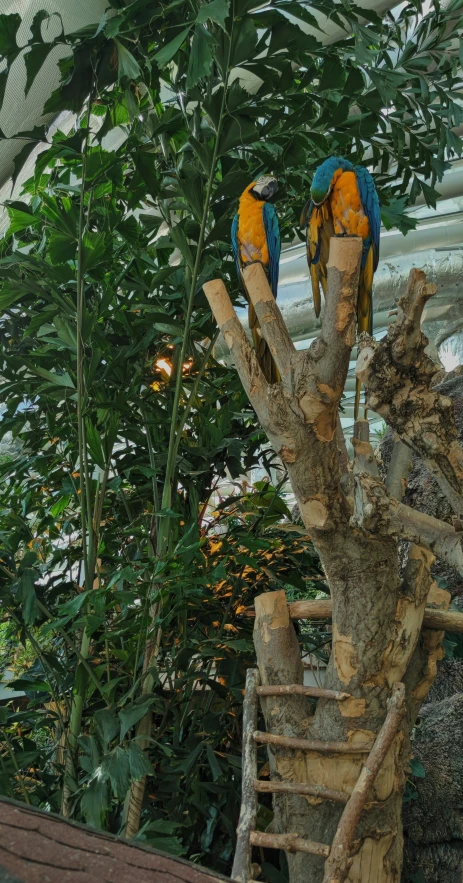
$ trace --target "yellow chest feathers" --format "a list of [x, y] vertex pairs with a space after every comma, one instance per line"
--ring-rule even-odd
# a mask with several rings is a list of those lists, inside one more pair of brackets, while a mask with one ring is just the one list
[[369, 236], [369, 224], [362, 205], [355, 172], [351, 171], [345, 171], [337, 178], [331, 193], [330, 202], [336, 235], [357, 235], [365, 239]]
[[240, 257], [242, 262], [261, 261], [266, 266], [269, 261], [269, 257], [263, 218], [263, 202], [254, 198], [247, 189], [240, 198], [238, 214], [238, 237]]

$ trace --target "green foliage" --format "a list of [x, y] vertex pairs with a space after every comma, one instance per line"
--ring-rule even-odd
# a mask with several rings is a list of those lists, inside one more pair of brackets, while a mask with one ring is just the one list
[[[243, 186], [265, 170], [279, 177], [277, 204], [284, 240], [293, 241], [314, 168], [333, 151], [375, 165], [385, 226], [412, 227], [404, 209], [421, 193], [430, 205], [449, 158], [460, 153], [460, 141], [450, 129], [461, 123], [461, 110], [451, 96], [459, 80], [459, 59], [452, 54], [450, 26], [460, 23], [459, 3], [434, 8], [417, 23], [420, 4], [406, 4], [397, 19], [363, 11], [360, 22], [356, 7], [317, 0], [308, 8], [291, 0], [274, 0], [259, 9], [244, 0], [160, 4], [139, 0], [126, 5], [114, 0], [109, 15], [81, 32], [43, 42], [44, 13], [36, 14], [26, 48], [16, 42], [21, 17], [0, 15], [0, 53], [7, 63], [0, 74], [0, 105], [12, 61], [24, 52], [28, 90], [48, 53], [65, 40], [71, 52], [60, 61], [62, 84], [46, 102], [45, 113], [73, 112], [72, 131], [49, 136], [43, 127], [22, 134], [24, 145], [13, 166], [15, 180], [37, 141], [44, 145], [19, 201], [7, 203], [9, 228], [0, 245], [0, 337], [2, 373], [0, 436], [11, 432], [20, 450], [0, 463], [0, 591], [10, 663], [17, 644], [24, 648], [15, 681], [27, 701], [1, 709], [9, 750], [2, 753], [1, 790], [59, 810], [66, 762], [74, 817], [116, 832], [122, 828], [124, 796], [131, 782], [149, 777], [138, 838], [171, 852], [192, 857], [225, 873], [229, 871], [239, 805], [241, 704], [245, 667], [253, 662], [252, 620], [244, 614], [257, 592], [284, 587], [294, 597], [306, 597], [324, 589], [316, 557], [304, 530], [292, 523], [281, 486], [268, 482], [242, 487], [243, 476], [262, 463], [275, 484], [274, 462], [235, 373], [212, 357], [215, 330], [201, 287], [206, 280], [222, 275], [236, 302], [240, 296], [229, 243], [230, 222]], [[143, 693], [146, 634], [160, 628], [160, 653], [149, 674], [152, 690]], [[325, 14], [346, 29], [342, 41], [324, 46], [314, 15]], [[302, 645], [326, 659], [326, 631], [307, 627], [299, 634]], [[145, 755], [138, 744], [137, 724], [152, 713], [151, 739]], [[225, 478], [236, 491], [226, 500], [218, 498]], [[264, 871], [270, 883], [286, 875], [275, 868]], [[316, 31], [305, 34], [288, 14]], [[263, 801], [260, 819], [267, 825], [269, 810]], [[78, 731], [69, 731], [71, 712]]]

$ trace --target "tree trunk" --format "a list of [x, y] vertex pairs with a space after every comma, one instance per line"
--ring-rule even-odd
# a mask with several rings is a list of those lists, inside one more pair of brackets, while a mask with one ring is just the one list
[[[441, 652], [443, 633], [422, 628], [426, 602], [448, 607], [449, 595], [435, 589], [429, 572], [436, 554], [446, 556], [463, 569], [461, 537], [449, 524], [425, 517], [400, 503], [411, 461], [401, 449], [394, 458], [386, 483], [382, 483], [369, 441], [367, 421], [356, 424], [354, 463], [346, 462], [344, 445], [340, 444], [338, 409], [355, 338], [356, 309], [361, 243], [355, 236], [331, 239], [327, 293], [321, 334], [307, 352], [296, 352], [259, 264], [250, 265], [243, 273], [259, 324], [281, 376], [281, 383], [267, 384], [221, 281], [208, 283], [203, 287], [234, 359], [247, 394], [277, 454], [286, 465], [301, 516], [319, 554], [331, 592], [333, 637], [325, 687], [350, 694], [348, 698], [319, 698], [315, 712], [306, 695], [261, 696], [267, 732], [300, 739], [347, 743], [349, 750], [332, 753], [269, 745], [271, 779], [320, 786], [349, 796], [357, 783], [365, 758], [359, 745], [372, 744], [384, 723], [394, 685], [403, 682], [406, 687], [406, 713], [369, 792], [369, 798], [359, 820], [345, 872], [350, 883], [400, 883], [403, 847], [401, 816], [402, 796], [410, 759], [410, 734], [420, 705], [429, 690]], [[419, 331], [424, 302], [435, 292], [419, 271], [412, 271], [408, 293], [399, 303], [398, 320], [379, 345], [366, 335], [361, 338], [358, 374], [366, 386], [367, 402], [388, 420], [402, 442], [422, 456], [456, 513], [462, 513], [463, 458], [447, 399], [431, 388], [436, 368], [425, 353], [426, 340]], [[283, 591], [256, 598], [255, 641], [261, 684], [301, 684], [303, 675], [299, 646]], [[343, 811], [343, 803], [308, 795], [275, 792], [272, 834], [290, 834], [330, 847]], [[346, 878], [329, 874], [336, 864], [320, 855], [287, 852], [291, 883], [325, 883]], [[402, 579], [398, 556], [399, 540], [412, 541]]]

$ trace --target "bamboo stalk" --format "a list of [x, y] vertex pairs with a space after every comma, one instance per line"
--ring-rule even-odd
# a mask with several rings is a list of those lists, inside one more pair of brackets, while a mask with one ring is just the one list
[[290, 852], [300, 852], [327, 857], [330, 852], [330, 847], [326, 845], [307, 840], [295, 833], [279, 834], [270, 834], [255, 831], [251, 835], [251, 844], [253, 845], [275, 849], [281, 849]]
[[[77, 424], [82, 546], [82, 553], [84, 568], [85, 588], [90, 590], [93, 577], [89, 565], [93, 547], [92, 527], [89, 517], [89, 498], [90, 488], [86, 444], [86, 436], [84, 410], [85, 383], [84, 378], [84, 353], [83, 328], [85, 307], [83, 261], [83, 245], [85, 210], [86, 178], [87, 157], [89, 145], [90, 124], [94, 85], [93, 77], [88, 98], [87, 115], [87, 130], [82, 151], [82, 176], [78, 228], [76, 286], [77, 288], [76, 356]], [[81, 727], [84, 699], [86, 687], [86, 678], [76, 679], [73, 691], [73, 698], [69, 728], [61, 807], [61, 812], [64, 817], [69, 817], [71, 813], [71, 785], [75, 775], [74, 764]], [[89, 652], [90, 638], [85, 629], [81, 640], [80, 655], [86, 660]], [[87, 546], [87, 529], [89, 533], [89, 542]]]
[[405, 685], [398, 682], [393, 688], [388, 710], [384, 723], [379, 732], [350, 798], [342, 814], [332, 845], [328, 860], [325, 865], [325, 871], [323, 883], [344, 883], [348, 875], [352, 862], [350, 852], [356, 829], [367, 800], [369, 792], [399, 729], [403, 718], [406, 712], [405, 697]]
[[347, 803], [349, 797], [341, 791], [334, 790], [320, 785], [311, 785], [306, 783], [270, 781], [269, 782], [256, 780], [254, 784], [255, 790], [260, 793], [284, 793], [311, 796], [317, 798], [343, 803]]
[[239, 821], [237, 831], [237, 840], [231, 876], [235, 880], [246, 883], [252, 876], [251, 860], [252, 856], [251, 843], [251, 832], [255, 825], [257, 809], [257, 800], [255, 784], [257, 773], [257, 747], [253, 736], [257, 725], [258, 703], [256, 688], [259, 682], [259, 673], [257, 669], [248, 669], [246, 679], [246, 686], [243, 707], [243, 725], [242, 748], [243, 766], [241, 802]]
[[268, 685], [257, 687], [257, 695], [262, 696], [293, 695], [303, 695], [315, 698], [323, 698], [337, 700], [343, 700], [351, 697], [351, 694], [345, 692], [297, 684], [292, 685]]
[[298, 738], [282, 736], [258, 731], [254, 731], [254, 737], [255, 741], [261, 744], [269, 744], [284, 748], [299, 750], [311, 751], [330, 754], [332, 753], [351, 754], [355, 755], [369, 753], [372, 747], [372, 743], [360, 743], [356, 744], [337, 741], [329, 741], [309, 740]]

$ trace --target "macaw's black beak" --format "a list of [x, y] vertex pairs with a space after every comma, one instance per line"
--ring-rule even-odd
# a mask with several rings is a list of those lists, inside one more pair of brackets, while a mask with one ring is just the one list
[[252, 195], [256, 198], [260, 200], [265, 201], [269, 200], [274, 195], [278, 188], [278, 183], [275, 179], [271, 179], [264, 184], [257, 182], [256, 186], [251, 190]]
[[304, 227], [307, 223], [308, 215], [310, 206], [312, 201], [312, 200], [310, 196], [303, 208], [301, 213], [300, 220], [300, 226]]
[[269, 200], [276, 192], [278, 188], [278, 182], [275, 180], [271, 180], [262, 190], [262, 198], [265, 200]]

